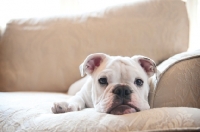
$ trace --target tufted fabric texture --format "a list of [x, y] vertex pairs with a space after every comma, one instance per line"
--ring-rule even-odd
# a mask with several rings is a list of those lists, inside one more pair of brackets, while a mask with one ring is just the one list
[[80, 78], [78, 67], [89, 53], [102, 52], [112, 55], [132, 56], [136, 54], [139, 54], [150, 57], [158, 63], [168, 58], [173, 55], [187, 50], [188, 46], [188, 35], [189, 31], [188, 20], [185, 4], [182, 0], [177, 0], [173, 1], [169, 0], [155, 0], [149, 1], [144, 0], [144, 1], [135, 2], [118, 6], [108, 7], [101, 11], [78, 15], [74, 15], [55, 18], [20, 20], [13, 20], [8, 24], [4, 34], [1, 39], [0, 46], [0, 91], [49, 91], [66, 92], [69, 86], [78, 79]]
[[103, 113], [97, 113], [93, 108], [83, 110], [78, 112], [71, 112], [63, 114], [52, 114], [51, 107], [55, 101], [64, 101], [71, 97], [65, 94], [47, 93], [37, 93], [13, 92], [8, 93], [0, 93], [0, 127], [2, 132], [23, 132], [47, 131], [51, 132], [60, 131], [77, 132], [81, 131], [94, 132], [110, 132], [145, 131], [164, 131], [169, 130], [173, 131], [194, 130], [200, 130], [200, 109], [194, 108], [178, 107], [180, 108], [158, 108], [130, 114], [117, 116]]
[[182, 106], [187, 107], [191, 107], [200, 108], [200, 55], [200, 50], [196, 50], [196, 51], [187, 52], [176, 55], [163, 62], [163, 63], [158, 66], [158, 70], [161, 72], [160, 77], [158, 82], [155, 78], [155, 76], [152, 80], [151, 90], [155, 90], [150, 94], [151, 106], [152, 108], [163, 107], [180, 107]]

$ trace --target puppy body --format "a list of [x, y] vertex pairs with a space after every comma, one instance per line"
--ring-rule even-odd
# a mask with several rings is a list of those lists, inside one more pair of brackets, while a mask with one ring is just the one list
[[152, 60], [146, 57], [142, 56], [125, 57], [117, 56], [111, 56], [101, 53], [95, 53], [97, 54], [92, 54], [88, 56], [85, 60], [80, 66], [80, 71], [82, 76], [87, 75], [83, 81], [76, 84], [76, 86], [83, 85], [80, 91], [74, 96], [66, 102], [53, 103], [55, 104], [52, 108], [53, 113], [61, 113], [81, 110], [85, 108], [90, 108], [94, 107], [96, 111], [104, 113], [114, 114], [118, 115], [131, 113], [136, 112], [143, 110], [149, 109], [150, 107], [148, 103], [148, 97], [149, 89], [148, 80], [153, 74], [157, 72], [155, 64]]

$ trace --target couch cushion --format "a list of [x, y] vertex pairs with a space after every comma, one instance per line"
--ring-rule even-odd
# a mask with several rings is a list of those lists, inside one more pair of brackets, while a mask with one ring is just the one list
[[70, 96], [64, 94], [48, 93], [39, 93], [13, 92], [11, 93], [0, 93], [0, 131], [7, 131], [11, 132], [18, 131], [26, 131], [30, 132], [41, 131], [71, 131], [106, 132], [106, 131], [113, 132], [120, 131], [118, 132], [131, 131], [140, 131], [155, 130], [159, 131], [170, 130], [200, 130], [200, 109], [194, 108], [179, 107], [175, 108], [159, 108], [147, 110], [140, 112], [130, 114], [122, 115], [114, 115], [96, 112], [93, 108], [88, 108], [81, 111], [65, 113], [63, 114], [54, 114], [50, 111], [54, 101], [66, 101]]
[[188, 19], [185, 4], [183, 1], [179, 0], [174, 1], [164, 0], [159, 1], [154, 0], [152, 1], [143, 1], [120, 5], [106, 8], [105, 10], [85, 14], [43, 19], [14, 20], [7, 24], [7, 28], [1, 40], [0, 49], [0, 91], [20, 91], [24, 90], [31, 91], [55, 91], [62, 92], [67, 91], [68, 87], [76, 80], [80, 78], [78, 67], [89, 53], [102, 52], [112, 55], [132, 56], [136, 54], [139, 54], [147, 56], [153, 59], [158, 63], [177, 53], [179, 53], [187, 50], [188, 46]]
[[197, 51], [192, 51], [179, 54], [176, 55], [163, 62], [163, 63], [158, 66], [158, 69], [161, 73], [160, 77], [158, 81], [157, 82], [155, 78], [152, 78], [152, 86], [151, 84], [152, 91], [150, 95], [150, 102], [152, 108], [163, 107], [178, 107], [182, 106], [187, 107], [191, 107], [200, 108], [200, 55], [200, 50], [195, 50]]

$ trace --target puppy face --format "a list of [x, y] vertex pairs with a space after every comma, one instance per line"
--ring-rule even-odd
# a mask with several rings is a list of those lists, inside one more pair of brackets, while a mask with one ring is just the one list
[[104, 55], [97, 56], [91, 59], [87, 60], [85, 69], [86, 73], [92, 76], [92, 95], [93, 104], [95, 109], [100, 112], [113, 114], [118, 115], [131, 113], [138, 112], [142, 110], [149, 109], [150, 107], [148, 103], [148, 95], [149, 91], [148, 78], [156, 71], [154, 63], [149, 59], [142, 56], [135, 56], [131, 58], [127, 57], [122, 57], [118, 56], [116, 57], [103, 54]]

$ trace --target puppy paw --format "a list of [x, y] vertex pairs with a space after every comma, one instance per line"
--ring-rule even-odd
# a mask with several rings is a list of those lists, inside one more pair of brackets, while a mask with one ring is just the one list
[[54, 105], [51, 109], [54, 114], [60, 113], [64, 113], [70, 111], [70, 108], [68, 108], [68, 103], [66, 102], [58, 102], [54, 103]]
[[74, 111], [79, 111], [80, 109], [78, 106], [69, 104], [66, 102], [58, 102], [54, 103], [54, 105], [51, 109], [54, 114], [62, 113]]

